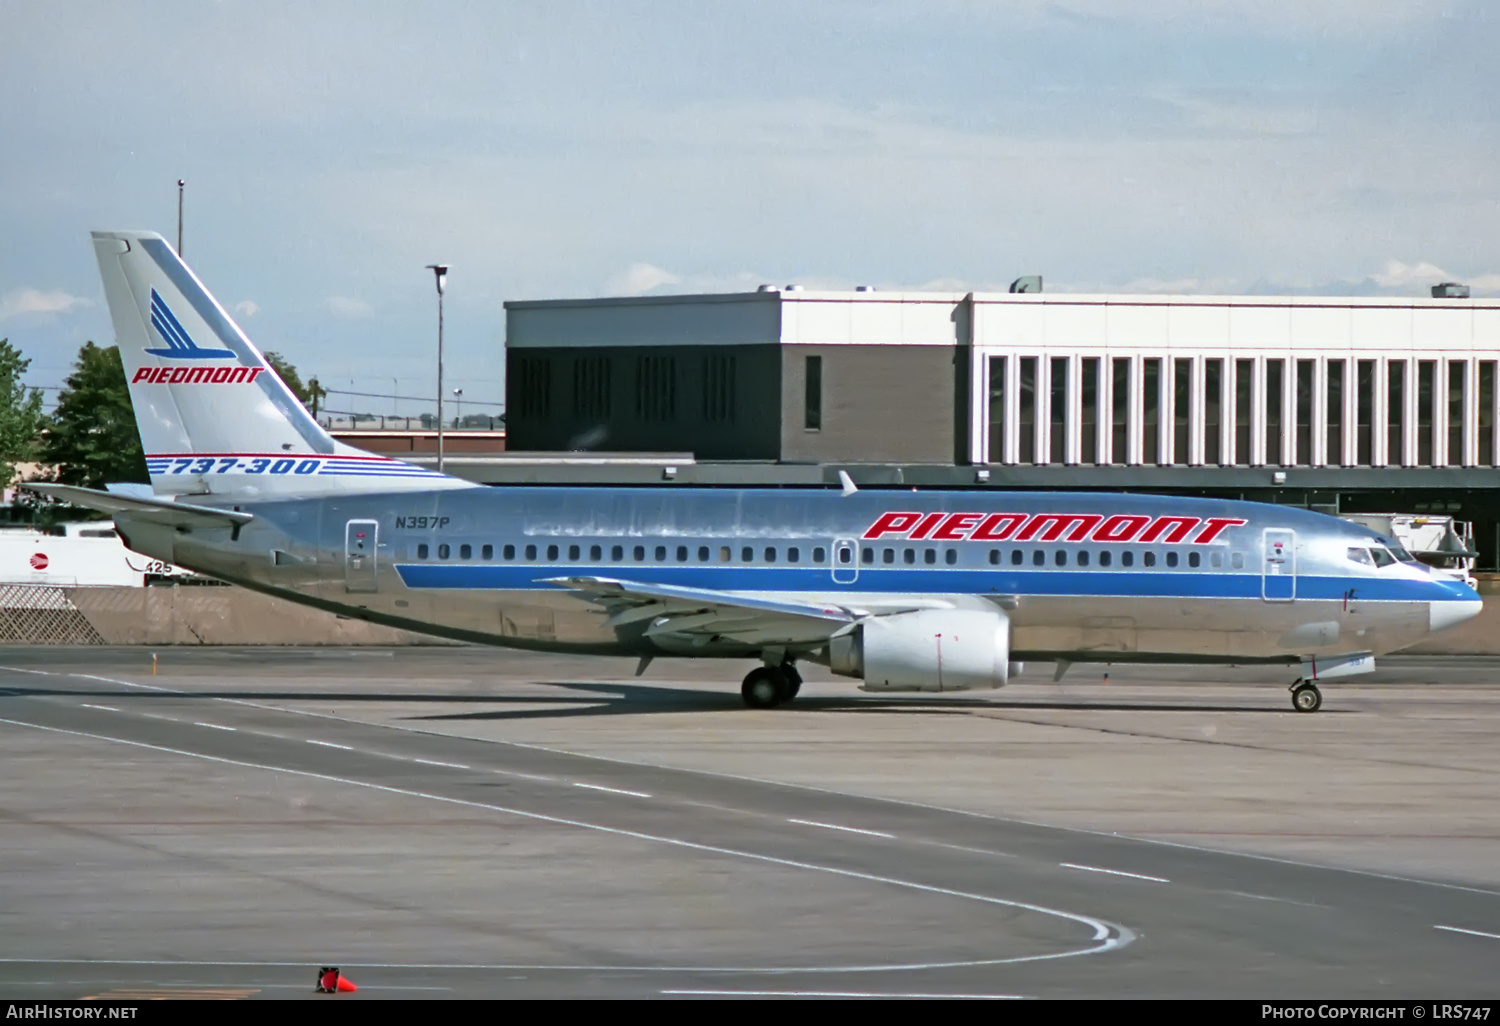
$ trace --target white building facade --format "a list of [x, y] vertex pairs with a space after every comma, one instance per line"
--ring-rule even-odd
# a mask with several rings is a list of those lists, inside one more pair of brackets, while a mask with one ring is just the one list
[[1036, 294], [990, 296], [976, 294], [959, 301], [970, 306], [970, 453], [979, 464], [1240, 467], [1494, 467], [1497, 459], [1497, 365], [1500, 361], [1500, 304], [1480, 300], [1112, 296]]

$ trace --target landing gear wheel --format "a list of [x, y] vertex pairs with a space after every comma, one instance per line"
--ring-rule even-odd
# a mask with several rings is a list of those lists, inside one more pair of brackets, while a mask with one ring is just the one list
[[800, 690], [802, 679], [794, 664], [789, 662], [781, 665], [780, 670], [786, 683], [782, 693], [781, 702], [789, 702], [796, 697]]
[[1318, 711], [1321, 707], [1322, 697], [1320, 692], [1316, 685], [1311, 683], [1302, 683], [1292, 687], [1292, 705], [1297, 712], [1310, 713]]
[[751, 708], [762, 709], [773, 708], [781, 703], [789, 686], [785, 674], [777, 667], [760, 666], [751, 671], [745, 678], [742, 685], [742, 696], [746, 705]]

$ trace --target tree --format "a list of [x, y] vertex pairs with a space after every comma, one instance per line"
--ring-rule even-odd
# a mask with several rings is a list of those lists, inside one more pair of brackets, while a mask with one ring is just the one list
[[41, 392], [34, 388], [28, 389], [20, 380], [31, 365], [7, 339], [0, 339], [0, 487], [10, 486], [15, 476], [15, 463], [34, 459], [37, 443], [44, 422]]
[[38, 456], [42, 462], [56, 464], [58, 482], [98, 488], [112, 482], [149, 482], [142, 448], [118, 346], [101, 347], [86, 341], [59, 397], [58, 405], [48, 423]]

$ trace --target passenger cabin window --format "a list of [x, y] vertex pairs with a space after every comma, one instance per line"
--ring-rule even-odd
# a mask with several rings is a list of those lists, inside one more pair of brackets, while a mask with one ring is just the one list
[[767, 547], [764, 551], [764, 560], [768, 563], [774, 563], [777, 558], [777, 549], [774, 547]]
[[875, 561], [875, 550], [872, 548], [865, 548], [862, 550], [861, 559], [862, 563], [867, 564], [873, 564]]
[[697, 556], [699, 562], [707, 562], [710, 557], [710, 551], [708, 546], [699, 546]]
[[1045, 563], [1045, 552], [1039, 549], [1033, 552], [1033, 565], [1038, 566], [1043, 566]]
[[644, 546], [638, 545], [633, 547], [633, 559], [638, 562], [643, 562], [646, 557], [646, 550]]
[[1201, 554], [1197, 552], [1191, 552], [1188, 556], [1188, 566], [1195, 569], [1201, 566]]
[[547, 561], [556, 561], [559, 557], [559, 546], [555, 544], [547, 545], [546, 555]]
[[1067, 554], [1065, 550], [1057, 550], [1054, 555], [1054, 562], [1056, 566], [1063, 567], [1067, 565]]
[[1132, 567], [1134, 562], [1134, 553], [1126, 549], [1121, 555], [1120, 563], [1122, 567]]
[[792, 563], [796, 563], [800, 561], [800, 549], [797, 547], [789, 547], [786, 554], [788, 562]]
[[579, 545], [574, 544], [568, 547], [568, 559], [571, 561], [576, 561], [580, 558], [581, 550]]
[[1012, 550], [1010, 564], [1018, 566], [1023, 563], [1024, 557], [1023, 551], [1018, 549], [1016, 550]]
[[655, 562], [665, 562], [667, 558], [667, 546], [655, 546], [654, 555]]
[[417, 545], [416, 551], [418, 559], [426, 560], [429, 555], [429, 547], [425, 542]]
[[1142, 553], [1142, 565], [1145, 567], [1153, 567], [1156, 563], [1156, 553], [1149, 551]]
[[891, 548], [886, 548], [882, 550], [882, 562], [885, 564], [893, 564], [895, 560], [895, 550]]
[[603, 551], [601, 545], [592, 545], [590, 548], [590, 559], [593, 561], [601, 561]]
[[923, 555], [924, 563], [930, 565], [937, 563], [937, 554], [935, 549], [930, 548], [926, 548]]
[[439, 559], [445, 559], [449, 558], [450, 550], [450, 546], [445, 543], [439, 545], [437, 551]]
[[1166, 554], [1165, 558], [1166, 566], [1170, 568], [1174, 568], [1178, 566], [1179, 560], [1178, 552], [1172, 551]]
[[526, 546], [524, 552], [526, 561], [534, 561], [537, 557], [537, 545], [531, 544]]
[[993, 565], [999, 565], [1001, 561], [1001, 554], [999, 549], [991, 549], [989, 552], [989, 562]]
[[731, 548], [728, 546], [721, 546], [719, 552], [719, 561], [722, 563], [726, 563], [731, 561]]
[[1210, 558], [1211, 566], [1215, 568], [1222, 568], [1223, 564], [1223, 552], [1216, 552], [1211, 553]]
[[472, 548], [470, 544], [461, 544], [459, 552], [460, 559], [472, 559]]
[[623, 560], [624, 556], [624, 551], [623, 546], [615, 545], [611, 549], [611, 560], [615, 562], [619, 562]]
[[846, 547], [838, 550], [838, 562], [846, 565], [851, 563], [853, 559], [853, 555], [850, 549]]
[[1078, 550], [1076, 560], [1078, 566], [1085, 567], [1089, 565], [1089, 553], [1085, 550]]
[[910, 565], [915, 564], [916, 560], [916, 551], [911, 548], [905, 548], [903, 551], [903, 563]]
[[814, 563], [821, 564], [825, 562], [827, 558], [826, 550], [821, 547], [814, 547], [812, 555], [812, 560]]
[[1106, 549], [1101, 551], [1098, 558], [1098, 565], [1102, 567], [1109, 567], [1112, 563], [1112, 555], [1111, 551]]
[[488, 561], [494, 559], [494, 546], [491, 544], [485, 544], [481, 549], [481, 555], [482, 559]]
[[749, 563], [753, 562], [754, 558], [754, 552], [753, 548], [749, 546], [742, 547], [741, 556], [742, 562]]
[[[689, 559], [689, 548], [683, 544], [676, 547], [676, 558], [678, 562], [687, 562]], [[665, 549], [661, 558], [665, 559]]]
[[956, 565], [958, 561], [958, 554], [957, 549], [949, 548], [944, 551], [945, 561], [947, 565]]
[[1231, 554], [1231, 567], [1234, 569], [1242, 569], [1244, 566], [1244, 558], [1242, 553], [1236, 552]]

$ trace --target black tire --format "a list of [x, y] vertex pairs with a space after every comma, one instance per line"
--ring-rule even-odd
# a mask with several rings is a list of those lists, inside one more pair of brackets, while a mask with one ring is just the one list
[[782, 695], [782, 702], [789, 702], [798, 695], [802, 683], [802, 679], [794, 664], [786, 663], [780, 667], [780, 671], [786, 683]]
[[1292, 690], [1292, 703], [1295, 710], [1304, 713], [1317, 712], [1321, 706], [1322, 698], [1320, 690], [1314, 685], [1310, 683], [1303, 683]]
[[746, 705], [751, 708], [760, 709], [769, 709], [781, 704], [787, 686], [785, 677], [778, 668], [762, 666], [751, 671], [746, 677], [742, 685], [742, 696]]

